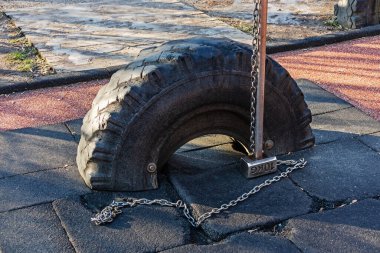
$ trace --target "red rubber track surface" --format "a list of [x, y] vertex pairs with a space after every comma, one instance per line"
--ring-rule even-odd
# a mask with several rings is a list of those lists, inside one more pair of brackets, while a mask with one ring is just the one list
[[66, 86], [42, 89], [0, 96], [0, 131], [51, 124], [53, 124], [83, 117], [90, 108], [92, 101], [97, 93], [101, 86], [108, 82], [108, 80], [99, 80], [101, 81], [85, 82]]
[[380, 121], [380, 36], [374, 36], [345, 42], [306, 50], [300, 50], [270, 55], [288, 70], [294, 79], [307, 79], [317, 84], [326, 90], [345, 100], [374, 118]]

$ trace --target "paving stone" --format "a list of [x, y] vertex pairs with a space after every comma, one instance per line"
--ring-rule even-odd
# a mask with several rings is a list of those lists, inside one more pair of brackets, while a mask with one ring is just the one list
[[304, 151], [297, 152], [291, 156], [293, 159], [304, 158], [308, 161], [308, 165], [302, 170], [294, 172], [291, 177], [298, 185], [312, 195], [324, 200], [333, 201], [338, 201], [354, 199], [361, 199], [370, 197], [380, 195], [380, 186], [379, 182], [380, 174], [380, 170], [377, 169], [380, 163], [380, 156], [374, 151], [355, 139], [345, 139], [328, 144], [320, 145]]
[[19, 208], [52, 201], [59, 198], [64, 198], [73, 195], [78, 195], [90, 192], [90, 189], [86, 187], [79, 174], [77, 168], [73, 166], [69, 166], [69, 167], [20, 175], [12, 177], [4, 178], [0, 180], [0, 198], [3, 202], [0, 206], [0, 212]]
[[272, 236], [264, 234], [250, 234], [247, 232], [232, 236], [221, 242], [215, 244], [209, 245], [187, 245], [164, 251], [166, 253], [185, 253], [190, 252], [197, 253], [197, 252], [201, 253], [205, 252], [212, 253], [220, 253], [224, 252], [228, 253], [233, 252], [250, 252], [265, 253], [274, 252], [278, 253], [282, 252], [286, 253], [297, 252], [302, 252], [289, 241], [283, 238], [279, 237]]
[[3, 252], [68, 252], [75, 252], [69, 241], [67, 235], [63, 229], [57, 216], [52, 208], [52, 204], [41, 205], [17, 210], [0, 214], [0, 251]]
[[79, 143], [81, 135], [81, 128], [83, 123], [83, 119], [75, 119], [77, 120], [73, 120], [66, 122], [65, 121], [65, 125], [70, 129], [70, 131], [74, 138], [77, 143]]
[[[240, 162], [240, 158], [245, 155], [232, 149], [232, 143], [215, 146], [210, 147], [202, 149], [195, 150], [191, 150], [195, 145], [189, 143], [187, 147], [191, 149], [180, 152], [184, 149], [181, 149], [175, 154], [181, 156], [188, 157], [193, 160], [196, 159], [209, 162], [212, 164], [222, 165]], [[199, 147], [198, 145], [195, 146]]]
[[343, 109], [338, 111], [328, 113], [319, 115], [313, 117], [313, 121], [311, 124], [312, 130], [320, 130], [315, 132], [317, 143], [326, 143], [340, 139], [348, 137], [352, 137], [355, 135], [362, 135], [370, 133], [379, 132], [380, 130], [380, 122], [377, 121], [366, 115], [357, 109], [352, 107], [352, 108]]
[[358, 139], [366, 145], [368, 146], [377, 152], [380, 152], [380, 132], [377, 133], [365, 135], [358, 137]]
[[113, 193], [95, 193], [81, 200], [86, 204], [86, 208], [79, 200], [58, 200], [53, 203], [55, 209], [63, 225], [69, 236], [70, 240], [77, 252], [155, 252], [179, 246], [188, 243], [190, 230], [189, 225], [185, 219], [179, 214], [175, 208], [156, 206], [139, 206], [132, 208], [124, 209], [122, 214], [117, 217], [112, 223], [102, 226], [97, 226], [91, 223], [90, 218], [94, 216], [94, 207], [104, 206], [109, 204], [111, 199], [117, 196], [124, 196], [140, 198], [144, 197], [149, 199], [162, 198], [169, 199], [168, 195], [165, 191], [165, 184], [162, 184], [159, 190], [136, 193], [111, 194]]
[[295, 81], [304, 94], [306, 102], [313, 115], [327, 113], [325, 112], [330, 112], [346, 108], [352, 107], [353, 106], [339, 98], [327, 91], [321, 88], [312, 82], [308, 80], [304, 79], [299, 79]]
[[0, 145], [2, 149], [0, 153], [0, 178], [20, 174], [47, 169], [58, 168], [67, 165], [73, 165], [75, 162], [76, 152], [77, 146], [68, 130], [63, 124], [32, 128], [28, 128], [4, 132], [0, 132]]
[[310, 214], [298, 217], [289, 221], [283, 232], [284, 235], [292, 241], [304, 252], [380, 252], [380, 211], [380, 201], [374, 200], [364, 200], [348, 206], [320, 213]]
[[[197, 218], [202, 214], [231, 200], [235, 199], [243, 193], [247, 192], [255, 186], [274, 176], [270, 175], [254, 179], [248, 180], [241, 175], [237, 170], [237, 164], [226, 166], [216, 165], [210, 166], [210, 161], [198, 159], [194, 160], [183, 156], [177, 157], [173, 164], [171, 159], [168, 164], [168, 168], [169, 178], [180, 196], [185, 202], [191, 205], [194, 214]], [[219, 240], [229, 234], [238, 231], [265, 225], [272, 224], [291, 217], [309, 212], [312, 200], [305, 194], [288, 179], [285, 179], [269, 187], [265, 188], [259, 193], [227, 211], [212, 217], [205, 222], [202, 227], [207, 234], [214, 240]]]
[[346, 133], [338, 131], [326, 130], [321, 130], [313, 128], [312, 129], [313, 133], [315, 137], [315, 143], [316, 145], [325, 144], [343, 139], [351, 139], [357, 136], [357, 135], [349, 133]]

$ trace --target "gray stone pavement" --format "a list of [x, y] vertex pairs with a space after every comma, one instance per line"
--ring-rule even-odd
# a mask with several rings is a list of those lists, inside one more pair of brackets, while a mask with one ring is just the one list
[[115, 66], [126, 64], [133, 60], [142, 49], [160, 44], [165, 41], [192, 37], [197, 35], [219, 37], [224, 36], [239, 41], [247, 43], [251, 40], [250, 36], [240, 31], [177, 0], [93, 0], [89, 1], [75, 0], [66, 1], [58, 0], [22, 0], [18, 1], [1, 1], [0, 5], [22, 30], [28, 39], [33, 42], [37, 49], [58, 72], [67, 72]]
[[113, 199], [118, 197], [163, 198], [174, 201], [180, 198], [191, 206], [193, 215], [197, 216], [232, 199], [271, 176], [248, 180], [238, 173], [236, 169], [240, 154], [232, 149], [232, 142], [228, 137], [214, 136], [195, 140], [178, 150], [169, 162], [159, 179], [160, 188], [154, 191], [140, 192], [99, 192], [88, 189], [81, 180], [74, 161], [81, 119], [55, 125], [1, 132], [0, 139], [2, 148], [0, 170], [0, 252], [155, 252], [160, 251], [181, 252], [380, 252], [380, 232], [379, 221], [380, 199], [379, 168], [380, 124], [313, 84], [304, 80], [298, 82], [314, 115], [313, 129], [317, 139], [317, 145], [310, 149], [287, 155], [280, 159], [304, 157], [309, 163], [305, 169], [293, 173], [290, 177], [267, 188], [226, 212], [213, 216], [197, 229], [192, 228], [180, 211], [169, 207], [151, 206], [140, 206], [126, 210], [112, 224], [96, 226], [90, 222], [90, 218]]

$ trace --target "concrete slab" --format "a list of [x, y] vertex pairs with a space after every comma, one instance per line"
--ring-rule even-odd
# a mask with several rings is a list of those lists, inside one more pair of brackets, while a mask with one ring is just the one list
[[68, 129], [62, 124], [54, 125], [33, 128], [28, 128], [17, 130], [2, 132], [0, 132], [0, 145], [2, 149], [0, 153], [0, 179], [9, 176], [43, 170], [57, 168], [75, 164], [76, 150], [76, 144]]
[[72, 135], [75, 141], [75, 142], [79, 143], [81, 135], [81, 127], [83, 123], [83, 119], [81, 118], [79, 119], [68, 121], [64, 123], [67, 127]]
[[353, 107], [332, 112], [314, 116], [311, 125], [312, 129], [320, 131], [315, 131], [315, 134], [317, 143], [326, 143], [334, 141], [348, 137], [352, 137], [355, 135], [362, 135], [376, 132], [380, 131], [380, 122], [375, 120], [368, 116], [363, 113], [357, 109]]
[[57, 216], [52, 208], [51, 203], [17, 210], [0, 214], [0, 252], [75, 252], [68, 239], [67, 235], [63, 229]]
[[207, 143], [207, 139], [203, 141], [198, 139], [196, 139], [186, 144], [184, 147], [177, 151], [176, 155], [185, 157], [189, 157], [191, 160], [196, 159], [202, 161], [206, 161], [211, 163], [209, 164], [224, 165], [234, 163], [238, 163], [240, 160], [240, 158], [245, 155], [236, 151], [232, 148], [232, 143], [223, 144], [214, 146], [212, 146], [212, 142], [209, 144], [205, 144]]
[[376, 169], [380, 163], [380, 156], [371, 149], [355, 139], [344, 139], [333, 143], [316, 146], [308, 150], [298, 152], [290, 156], [295, 159], [303, 157], [309, 164], [302, 170], [294, 172], [290, 177], [301, 187], [311, 195], [327, 201], [340, 201], [358, 199], [362, 199], [380, 195], [380, 185], [378, 182], [380, 175], [380, 170]]
[[[248, 180], [241, 175], [237, 170], [238, 165], [222, 166], [218, 165], [213, 167], [203, 165], [210, 162], [201, 163], [199, 158], [196, 163], [191, 160], [181, 156], [182, 162], [179, 158], [174, 164], [169, 161], [168, 171], [170, 180], [180, 196], [185, 202], [190, 204], [194, 214], [197, 218], [202, 214], [229, 201], [238, 197], [253, 188], [254, 186], [263, 182], [268, 178], [273, 177], [272, 175], [256, 179]], [[208, 236], [215, 240], [219, 240], [229, 234], [235, 232], [251, 228], [272, 224], [288, 218], [309, 212], [312, 201], [297, 187], [290, 180], [285, 179], [268, 188], [264, 188], [261, 192], [227, 211], [212, 217], [201, 226]]]
[[210, 245], [188, 245], [164, 251], [166, 253], [188, 253], [186, 252], [201, 253], [205, 252], [212, 253], [223, 253], [238, 252], [242, 253], [246, 252], [248, 253], [255, 252], [259, 253], [280, 252], [285, 252], [289, 253], [294, 252], [302, 252], [289, 241], [283, 238], [279, 237], [272, 236], [265, 234], [250, 234], [246, 232], [236, 235], [232, 236], [220, 242]]
[[359, 140], [363, 143], [371, 148], [377, 152], [380, 152], [380, 132], [377, 133], [365, 135], [358, 137]]
[[59, 72], [66, 72], [115, 66], [131, 62], [138, 54], [141, 49], [157, 45], [165, 41], [196, 36], [212, 36], [221, 37], [226, 36], [230, 38], [248, 43], [251, 41], [250, 36], [229, 26], [216, 18], [210, 17], [198, 10], [177, 0], [135, 0], [125, 1], [121, 0], [63, 1], [53, 0], [55, 1], [32, 1], [3, 2], [2, 5], [5, 10], [22, 30], [28, 39], [32, 41], [47, 60]]
[[153, 199], [159, 198], [170, 199], [166, 191], [164, 184], [161, 184], [161, 189], [154, 191], [150, 191], [138, 193], [125, 193], [121, 194], [103, 193], [97, 193], [85, 196], [82, 200], [58, 200], [53, 203], [55, 209], [74, 247], [77, 252], [155, 252], [183, 245], [189, 242], [189, 223], [179, 214], [175, 208], [156, 206], [139, 206], [127, 209], [123, 209], [123, 213], [116, 218], [112, 223], [102, 226], [97, 226], [90, 221], [90, 218], [94, 216], [95, 210], [109, 204], [112, 199], [117, 195], [122, 196]]
[[1, 179], [0, 182], [0, 198], [2, 201], [0, 208], [0, 212], [11, 210], [52, 201], [60, 198], [64, 198], [69, 196], [85, 194], [90, 192], [90, 189], [86, 187], [81, 178], [76, 167], [70, 165], [69, 167], [20, 175]]
[[324, 113], [331, 112], [342, 109], [352, 107], [352, 105], [337, 97], [331, 93], [321, 88], [314, 83], [306, 79], [299, 79], [295, 81], [304, 94], [307, 104], [313, 115], [323, 114]]
[[364, 200], [348, 206], [329, 211], [301, 216], [290, 220], [282, 233], [304, 252], [379, 252], [380, 248], [380, 212], [380, 201], [376, 200]]

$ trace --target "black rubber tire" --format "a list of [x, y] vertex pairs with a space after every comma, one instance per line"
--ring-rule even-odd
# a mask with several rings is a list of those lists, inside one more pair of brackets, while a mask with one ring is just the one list
[[[251, 51], [249, 46], [226, 39], [204, 38], [191, 39], [168, 42], [159, 47], [150, 48], [142, 51], [138, 59], [113, 75], [109, 83], [101, 88], [83, 122], [81, 140], [78, 148], [77, 161], [79, 170], [87, 185], [93, 189], [127, 191], [144, 190], [158, 188], [157, 171], [148, 171], [148, 164], [154, 164], [161, 168], [175, 150], [192, 139], [208, 134], [226, 134], [238, 140], [247, 147], [249, 142], [250, 68]], [[268, 57], [266, 64], [265, 130], [264, 137], [275, 142], [274, 148], [265, 152], [269, 155], [285, 153], [309, 147], [315, 143], [310, 127], [311, 114], [304, 100], [304, 96], [286, 70]]]
[[359, 28], [371, 25], [379, 24], [380, 16], [380, 0], [340, 0], [338, 4], [334, 6], [334, 13], [337, 17], [338, 22], [344, 27], [348, 28], [353, 29]]

